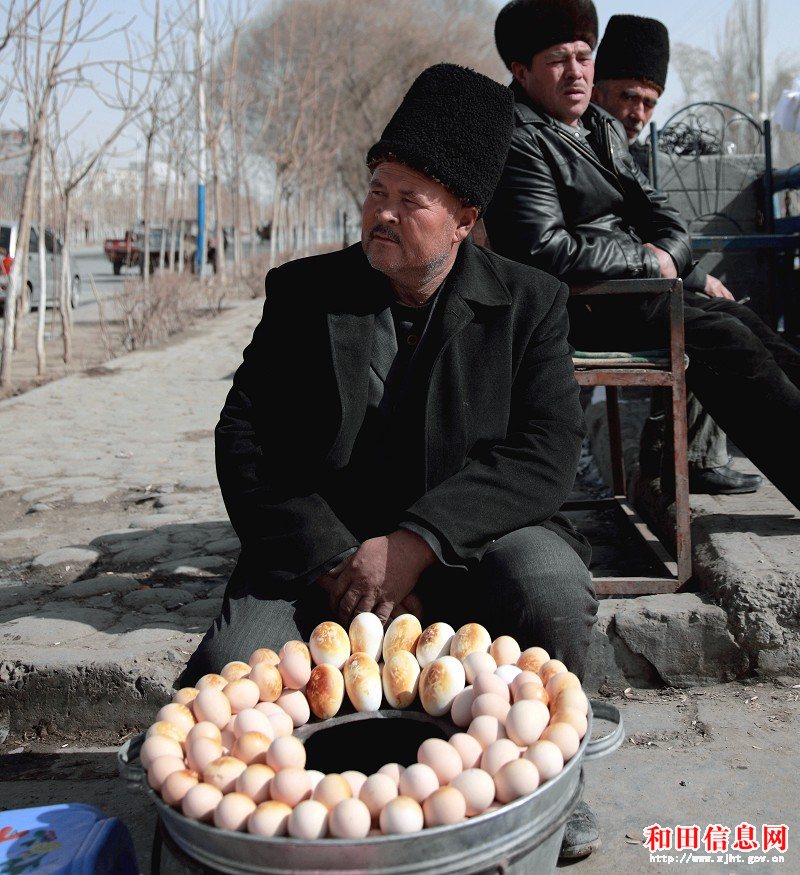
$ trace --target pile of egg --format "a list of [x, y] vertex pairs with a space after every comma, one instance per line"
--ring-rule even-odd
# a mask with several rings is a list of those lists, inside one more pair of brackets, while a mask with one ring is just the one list
[[[300, 839], [339, 838], [356, 839], [457, 823], [525, 796], [556, 776], [576, 752], [587, 729], [588, 700], [576, 676], [539, 646], [523, 650], [511, 636], [492, 638], [482, 625], [470, 622], [457, 630], [440, 621], [424, 629], [411, 613], [396, 618], [385, 631], [376, 615], [362, 612], [347, 630], [333, 621], [319, 624], [308, 642], [287, 641], [278, 653], [268, 649], [255, 650], [248, 662], [231, 662], [218, 674], [204, 675], [194, 687], [180, 689], [159, 711], [142, 744], [139, 755], [150, 787], [185, 816], [225, 829], [265, 836], [287, 835]], [[356, 711], [378, 711], [385, 700], [392, 709], [405, 709], [417, 700], [430, 716], [450, 718], [456, 731], [448, 740], [432, 737], [420, 743], [415, 764], [388, 762], [371, 775], [352, 770], [326, 774], [306, 767], [306, 747], [292, 732], [312, 718], [325, 721], [338, 713], [346, 698]]]

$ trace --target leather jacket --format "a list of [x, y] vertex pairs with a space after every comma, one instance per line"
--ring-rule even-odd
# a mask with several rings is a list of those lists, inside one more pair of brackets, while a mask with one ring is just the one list
[[521, 86], [515, 82], [510, 86], [515, 96], [515, 128], [502, 176], [484, 219], [491, 249], [512, 259], [538, 267], [570, 283], [604, 279], [661, 276], [657, 257], [642, 245], [649, 241], [670, 254], [680, 277], [692, 270], [690, 235], [678, 212], [669, 205], [667, 196], [655, 190], [630, 156], [623, 125], [608, 113], [591, 103], [581, 120], [588, 133], [584, 141], [544, 113], [534, 109]]

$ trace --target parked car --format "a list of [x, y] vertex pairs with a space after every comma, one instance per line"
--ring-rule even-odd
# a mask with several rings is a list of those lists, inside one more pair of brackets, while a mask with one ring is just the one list
[[127, 231], [124, 238], [107, 238], [104, 242], [104, 252], [112, 264], [114, 274], [119, 275], [123, 266], [131, 267], [139, 265], [140, 251], [139, 235], [132, 231]]
[[[62, 262], [61, 255], [63, 247], [62, 242], [52, 229], [45, 227], [44, 233], [46, 273], [45, 305], [50, 308], [57, 305]], [[9, 280], [8, 273], [16, 255], [18, 238], [18, 223], [14, 221], [0, 220], [0, 250], [5, 250], [4, 255], [5, 270], [0, 267], [0, 311], [4, 310]], [[42, 301], [42, 291], [39, 285], [39, 228], [32, 224], [30, 231], [27, 277], [27, 311], [40, 308]], [[73, 263], [68, 299], [70, 305], [74, 310], [79, 304], [81, 289], [81, 279], [78, 271]]]

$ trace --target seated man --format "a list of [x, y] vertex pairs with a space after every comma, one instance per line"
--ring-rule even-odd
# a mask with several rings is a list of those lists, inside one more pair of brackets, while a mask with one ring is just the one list
[[[596, 37], [596, 12], [590, 0], [513, 0], [501, 9], [494, 28], [498, 50], [513, 76], [511, 88], [516, 100], [515, 129], [502, 177], [484, 219], [493, 250], [577, 284], [607, 278], [686, 277], [692, 267], [690, 237], [686, 225], [665, 195], [654, 190], [630, 156], [623, 127], [618, 120], [590, 102], [594, 72], [592, 50]], [[732, 441], [796, 507], [800, 507], [800, 468], [796, 460], [796, 443], [800, 428], [800, 354], [746, 308], [724, 298], [711, 299], [686, 292], [684, 312], [685, 343], [688, 356], [687, 385]], [[619, 301], [588, 307], [577, 300], [571, 308], [571, 343], [585, 349], [653, 348], [661, 345], [659, 330], [664, 318], [664, 303], [654, 307]], [[547, 16], [553, 19], [553, 27], [541, 26]], [[586, 27], [594, 14], [595, 28]]]
[[[656, 19], [620, 14], [611, 16], [596, 52], [592, 101], [618, 119], [624, 126], [630, 151], [643, 173], [650, 177], [650, 148], [638, 140], [639, 134], [649, 123], [665, 86], [669, 61], [669, 36], [666, 27]], [[761, 477], [731, 468], [726, 435], [703, 409], [692, 392], [687, 399], [689, 482], [690, 492], [712, 494], [738, 494], [756, 491], [762, 483]], [[656, 393], [652, 413], [643, 430], [641, 459], [643, 468], [654, 474], [659, 468], [664, 426], [663, 393]], [[702, 304], [705, 297], [733, 300], [733, 296], [720, 280], [707, 273], [698, 265], [682, 280], [689, 300]]]
[[217, 469], [225, 504], [241, 543], [240, 558], [227, 587], [222, 609], [177, 682], [186, 686], [261, 647], [277, 649], [290, 638], [307, 641], [318, 622], [333, 618], [346, 627], [359, 612], [373, 611], [383, 623], [409, 611], [427, 622], [481, 622], [493, 636], [514, 635], [522, 647], [541, 645], [581, 677], [597, 608], [588, 567], [589, 545], [558, 511], [572, 489], [585, 432], [568, 340], [567, 287], [549, 275], [475, 246], [468, 236], [500, 177], [511, 134], [514, 100], [507, 88], [482, 75], [452, 64], [440, 64], [421, 72], [366, 159], [372, 176], [363, 207], [361, 241], [344, 250], [289, 262], [268, 272], [263, 316], [236, 372], [216, 429]]

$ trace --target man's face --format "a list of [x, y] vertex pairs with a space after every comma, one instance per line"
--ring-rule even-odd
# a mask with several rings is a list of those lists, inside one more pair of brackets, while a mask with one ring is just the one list
[[575, 125], [586, 110], [590, 101], [594, 71], [591, 47], [583, 40], [553, 45], [534, 55], [528, 67], [519, 62], [512, 63], [512, 73], [535, 105], [557, 120], [570, 125]]
[[388, 276], [394, 284], [412, 288], [422, 288], [444, 272], [454, 258], [458, 243], [466, 237], [477, 216], [476, 208], [465, 206], [441, 184], [399, 162], [383, 161], [375, 168], [362, 209], [362, 245], [371, 265]]
[[634, 142], [642, 130], [649, 124], [660, 95], [656, 88], [634, 79], [614, 79], [603, 81], [594, 87], [592, 100], [624, 124], [629, 143]]

